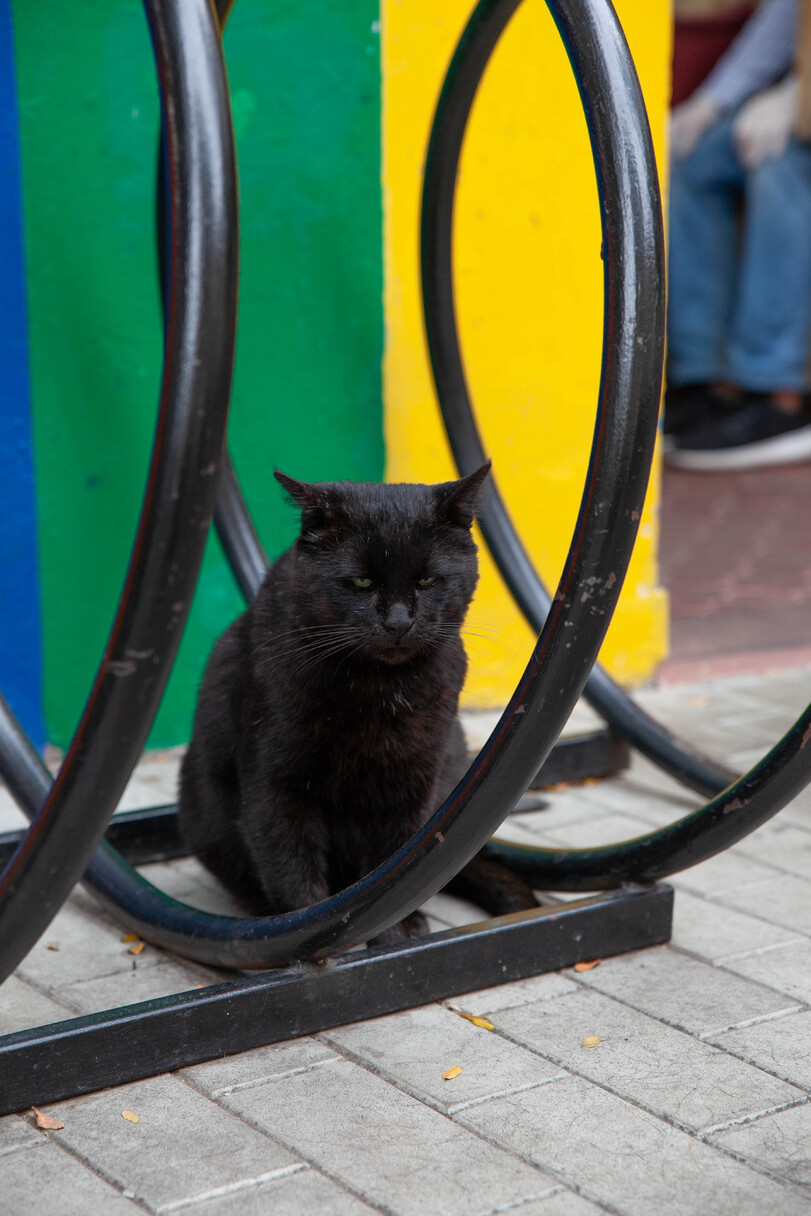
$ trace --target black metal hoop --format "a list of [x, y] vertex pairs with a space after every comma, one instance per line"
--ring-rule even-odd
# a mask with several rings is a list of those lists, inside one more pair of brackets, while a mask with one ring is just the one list
[[10, 973], [43, 931], [86, 868], [142, 750], [172, 666], [195, 585], [217, 491], [217, 476], [224, 440], [235, 340], [237, 264], [237, 210], [235, 169], [226, 80], [217, 28], [207, 0], [144, 0], [161, 87], [162, 112], [167, 139], [171, 210], [171, 268], [166, 349], [159, 412], [148, 483], [129, 569], [112, 630], [85, 709], [57, 780], [35, 786], [23, 753], [26, 741], [3, 714], [3, 770], [15, 792], [36, 796], [27, 806], [37, 816], [0, 880], [0, 980]]
[[[590, 11], [568, 49], [579, 74], [592, 73], [611, 104], [613, 121], [606, 126], [606, 155], [612, 167], [611, 188], [619, 190], [624, 206], [605, 234], [608, 291], [600, 404], [592, 454], [578, 520], [554, 604], [519, 685], [492, 736], [464, 780], [409, 843], [360, 883], [317, 905], [278, 917], [253, 919], [212, 916], [170, 899], [144, 880], [106, 844], [97, 853], [88, 876], [96, 893], [123, 913], [144, 938], [198, 960], [240, 967], [263, 967], [368, 939], [412, 910], [442, 886], [486, 843], [539, 767], [577, 699], [604, 637], [629, 561], [644, 500], [655, 434], [663, 350], [663, 246], [658, 193], [645, 191], [652, 154], [642, 101], [630, 56], [613, 13], [603, 0], [597, 25], [604, 42], [593, 47], [595, 19]], [[589, 527], [596, 513], [604, 524], [600, 530]], [[29, 754], [27, 766], [33, 779], [36, 757]]]
[[[683, 743], [646, 714], [597, 666], [585, 685], [585, 695], [610, 724], [668, 773], [703, 793], [721, 794], [703, 808], [667, 828], [630, 841], [591, 850], [543, 850], [492, 842], [501, 857], [537, 886], [573, 891], [607, 888], [625, 881], [650, 882], [704, 860], [739, 840], [775, 814], [811, 780], [811, 752], [803, 754], [811, 706], [766, 758], [740, 779]], [[421, 261], [425, 326], [433, 373], [446, 431], [461, 474], [480, 466], [484, 456], [466, 380], [456, 320], [452, 267], [452, 226], [458, 168], [466, 126], [481, 78], [499, 39], [521, 0], [492, 0], [477, 7], [457, 46], [438, 102], [427, 152], [423, 195]], [[636, 206], [615, 175], [610, 154], [611, 99], [585, 59], [579, 61], [570, 51], [580, 33], [579, 22], [590, 21], [593, 35], [592, 49], [605, 46], [605, 11], [603, 6], [576, 0], [546, 0], [572, 60], [587, 120], [600, 188], [606, 256], [607, 309], [610, 305], [609, 233], [619, 249], [622, 237], [616, 230], [618, 212]], [[480, 516], [480, 525], [495, 563], [533, 630], [540, 628], [550, 608], [550, 598], [524, 549], [497, 489], [492, 490]], [[648, 163], [647, 190], [656, 193], [652, 155]]]

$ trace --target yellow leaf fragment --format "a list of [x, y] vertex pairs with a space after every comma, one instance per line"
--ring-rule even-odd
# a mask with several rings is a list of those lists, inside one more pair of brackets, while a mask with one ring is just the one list
[[600, 1043], [600, 1038], [595, 1035], [584, 1037], [581, 1045], [585, 1048], [596, 1048]]
[[126, 1110], [122, 1110], [121, 1114], [123, 1119], [129, 1122], [134, 1123], [140, 1123], [140, 1119], [138, 1115], [132, 1111]]
[[43, 1130], [59, 1130], [65, 1127], [64, 1122], [51, 1116], [44, 1114], [38, 1107], [34, 1106], [32, 1108], [35, 1118], [36, 1126]]
[[129, 953], [135, 955], [140, 955], [143, 951], [145, 947], [145, 942], [139, 941], [129, 949]]
[[45, 944], [45, 949], [52, 951], [57, 951], [60, 949], [60, 945], [59, 941], [52, 941]]
[[448, 1081], [452, 1080], [461, 1074], [464, 1069], [460, 1066], [455, 1066], [443, 1072], [442, 1077], [443, 1081]]
[[458, 1016], [462, 1017], [478, 1027], [491, 1031], [494, 1029], [493, 1023], [483, 1017], [467, 1013], [462, 1011], [458, 1011]]
[[597, 959], [598, 960], [580, 962], [574, 965], [574, 970], [577, 972], [586, 972], [591, 970], [600, 965], [601, 960]]
[[121, 936], [120, 940], [125, 943], [135, 942], [139, 940], [138, 934], [134, 933], [129, 933]]

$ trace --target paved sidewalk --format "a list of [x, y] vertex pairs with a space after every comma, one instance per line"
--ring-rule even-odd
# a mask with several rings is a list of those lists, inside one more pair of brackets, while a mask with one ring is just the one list
[[[390, 1213], [399, 1216], [597, 1216], [811, 1216], [811, 795], [809, 790], [770, 823], [726, 853], [678, 876], [674, 936], [671, 945], [607, 960], [588, 972], [563, 971], [461, 997], [452, 1002], [467, 1012], [490, 1016], [494, 1030], [475, 1027], [443, 1002], [48, 1106], [65, 1128], [39, 1132], [28, 1113], [0, 1118], [0, 1210], [4, 1216], [187, 1212], [191, 1216]], [[0, 1033], [188, 989], [222, 976], [151, 948], [134, 956], [121, 928], [78, 891], [0, 993]], [[778, 737], [811, 696], [811, 669], [794, 669], [763, 677], [740, 677], [642, 693], [645, 705], [719, 758], [746, 765]], [[554, 792], [545, 809], [512, 817], [504, 832], [521, 839], [580, 845], [628, 838], [682, 816], [698, 801], [639, 758], [623, 778]], [[144, 867], [169, 892], [208, 908], [227, 911], [229, 901], [195, 862]], [[176, 753], [146, 760], [128, 790], [128, 806], [172, 801]], [[479, 913], [440, 895], [427, 905], [434, 926], [458, 923]], [[0, 803], [0, 831], [18, 821], [9, 800]], [[457, 1065], [463, 1071], [447, 1082], [441, 1075]]]

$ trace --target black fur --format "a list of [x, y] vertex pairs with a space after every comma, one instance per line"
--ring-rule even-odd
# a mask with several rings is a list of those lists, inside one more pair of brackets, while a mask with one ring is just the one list
[[[488, 465], [463, 480], [434, 486], [298, 482], [276, 471], [276, 477], [302, 511], [301, 533], [295, 544], [272, 565], [252, 606], [234, 622], [216, 644], [202, 681], [192, 739], [182, 767], [179, 811], [181, 832], [192, 851], [249, 911], [263, 916], [308, 906], [348, 886], [382, 862], [423, 824], [466, 768], [464, 741], [455, 711], [468, 664], [459, 632], [478, 579], [476, 549], [470, 532], [476, 496], [490, 469]], [[496, 862], [479, 855], [450, 886], [496, 913], [536, 905], [532, 892]], [[417, 912], [379, 938], [386, 942], [425, 931], [424, 917]]]

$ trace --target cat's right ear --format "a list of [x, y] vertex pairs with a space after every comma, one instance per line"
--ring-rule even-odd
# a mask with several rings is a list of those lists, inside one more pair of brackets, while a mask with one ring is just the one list
[[339, 522], [340, 511], [329, 484], [308, 483], [297, 480], [285, 474], [278, 469], [274, 469], [274, 477], [285, 490], [294, 504], [302, 509], [302, 539], [315, 539], [318, 534], [335, 531]]

